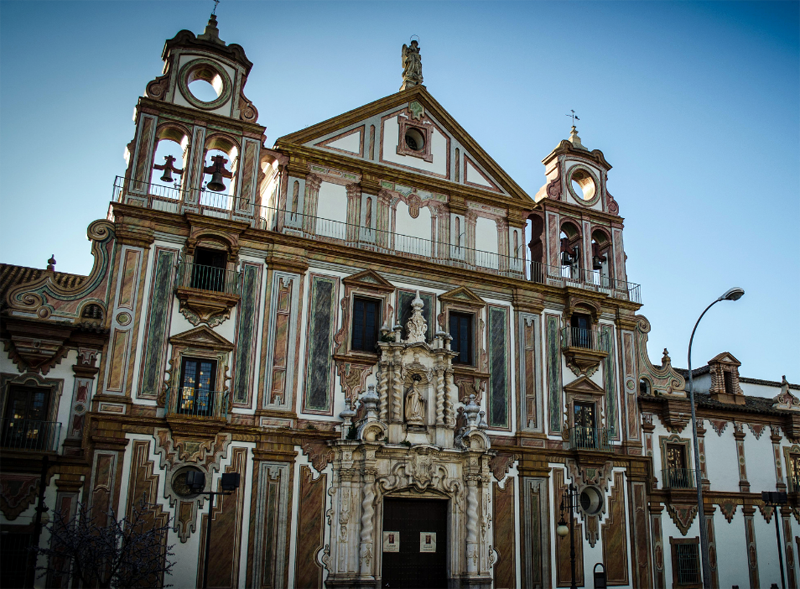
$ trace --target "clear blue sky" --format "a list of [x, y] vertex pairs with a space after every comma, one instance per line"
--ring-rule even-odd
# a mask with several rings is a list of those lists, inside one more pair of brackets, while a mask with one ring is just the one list
[[[732, 285], [748, 291], [741, 301], [717, 305], [704, 319], [695, 341], [693, 364], [699, 366], [723, 350], [739, 358], [744, 376], [800, 382], [800, 16], [799, 2], [441, 2], [263, 2], [223, 0], [218, 10], [222, 39], [243, 46], [254, 65], [247, 88], [272, 144], [276, 138], [397, 91], [401, 80], [400, 48], [413, 33], [420, 37], [425, 83], [432, 94], [531, 196], [544, 182], [542, 159], [569, 131], [568, 109], [577, 110], [583, 144], [603, 151], [613, 166], [608, 183], [624, 217], [629, 280], [642, 284], [643, 312], [651, 320], [650, 355], [656, 363], [667, 346], [676, 366], [686, 366], [686, 348], [693, 323], [705, 306]], [[42, 267], [54, 252], [61, 271], [87, 273], [93, 261], [84, 235], [89, 222], [106, 215], [115, 175], [124, 173], [123, 149], [133, 136], [132, 110], [147, 83], [161, 73], [163, 43], [183, 27], [201, 33], [213, 4], [209, 2], [0, 2], [0, 262]]]

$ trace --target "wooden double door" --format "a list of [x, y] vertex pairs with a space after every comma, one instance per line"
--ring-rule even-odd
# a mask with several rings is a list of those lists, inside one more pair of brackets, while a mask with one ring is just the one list
[[448, 587], [447, 570], [447, 552], [448, 548], [447, 525], [447, 500], [430, 499], [385, 498], [383, 508], [383, 558], [381, 587], [389, 589], [417, 588], [422, 589], [444, 589]]

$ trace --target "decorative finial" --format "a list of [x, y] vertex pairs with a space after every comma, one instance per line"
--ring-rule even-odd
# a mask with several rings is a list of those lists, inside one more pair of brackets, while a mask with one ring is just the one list
[[214, 8], [212, 12], [212, 15], [216, 16], [216, 10], [220, 0], [213, 0], [214, 4]]
[[409, 46], [403, 44], [402, 51], [403, 84], [400, 89], [401, 91], [422, 84], [423, 80], [421, 60], [419, 46], [417, 39], [412, 39]]
[[47, 270], [50, 271], [55, 271], [56, 260], [54, 256], [54, 254], [52, 254], [50, 260], [49, 258], [48, 263]]
[[215, 8], [210, 17], [203, 34], [198, 35], [198, 39], [211, 42], [225, 46], [225, 42], [219, 38], [219, 30], [217, 25], [217, 21], [215, 13], [216, 8], [216, 4], [220, 0], [215, 0]]
[[665, 366], [671, 365], [671, 359], [668, 352], [667, 348], [664, 348], [662, 359], [662, 367], [667, 367]]
[[575, 121], [580, 119], [575, 113], [575, 111], [571, 109], [571, 114], [569, 114], [565, 115], [572, 118], [572, 123], [573, 131], [575, 128]]

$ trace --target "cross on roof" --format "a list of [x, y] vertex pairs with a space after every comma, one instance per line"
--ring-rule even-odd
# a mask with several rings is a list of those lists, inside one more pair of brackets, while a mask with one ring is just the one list
[[217, 5], [219, 4], [220, 0], [213, 0], [213, 1], [215, 5], [213, 10], [212, 13], [214, 16], [216, 13]]
[[[578, 116], [576, 115], [574, 110], [571, 110], [571, 114], [569, 114], [565, 115], [572, 118], [572, 124], [573, 128], [575, 126], [575, 122], [576, 120], [580, 120]], [[214, 0], [217, 1], [219, 0]]]

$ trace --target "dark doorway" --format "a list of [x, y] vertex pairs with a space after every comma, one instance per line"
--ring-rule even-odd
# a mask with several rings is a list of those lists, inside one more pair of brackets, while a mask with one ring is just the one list
[[384, 551], [383, 558], [381, 587], [393, 589], [411, 588], [428, 589], [447, 589], [447, 551], [448, 547], [447, 528], [447, 500], [423, 499], [386, 498], [384, 502], [383, 525], [384, 537], [388, 533], [396, 533], [395, 542], [399, 541], [396, 552]]

